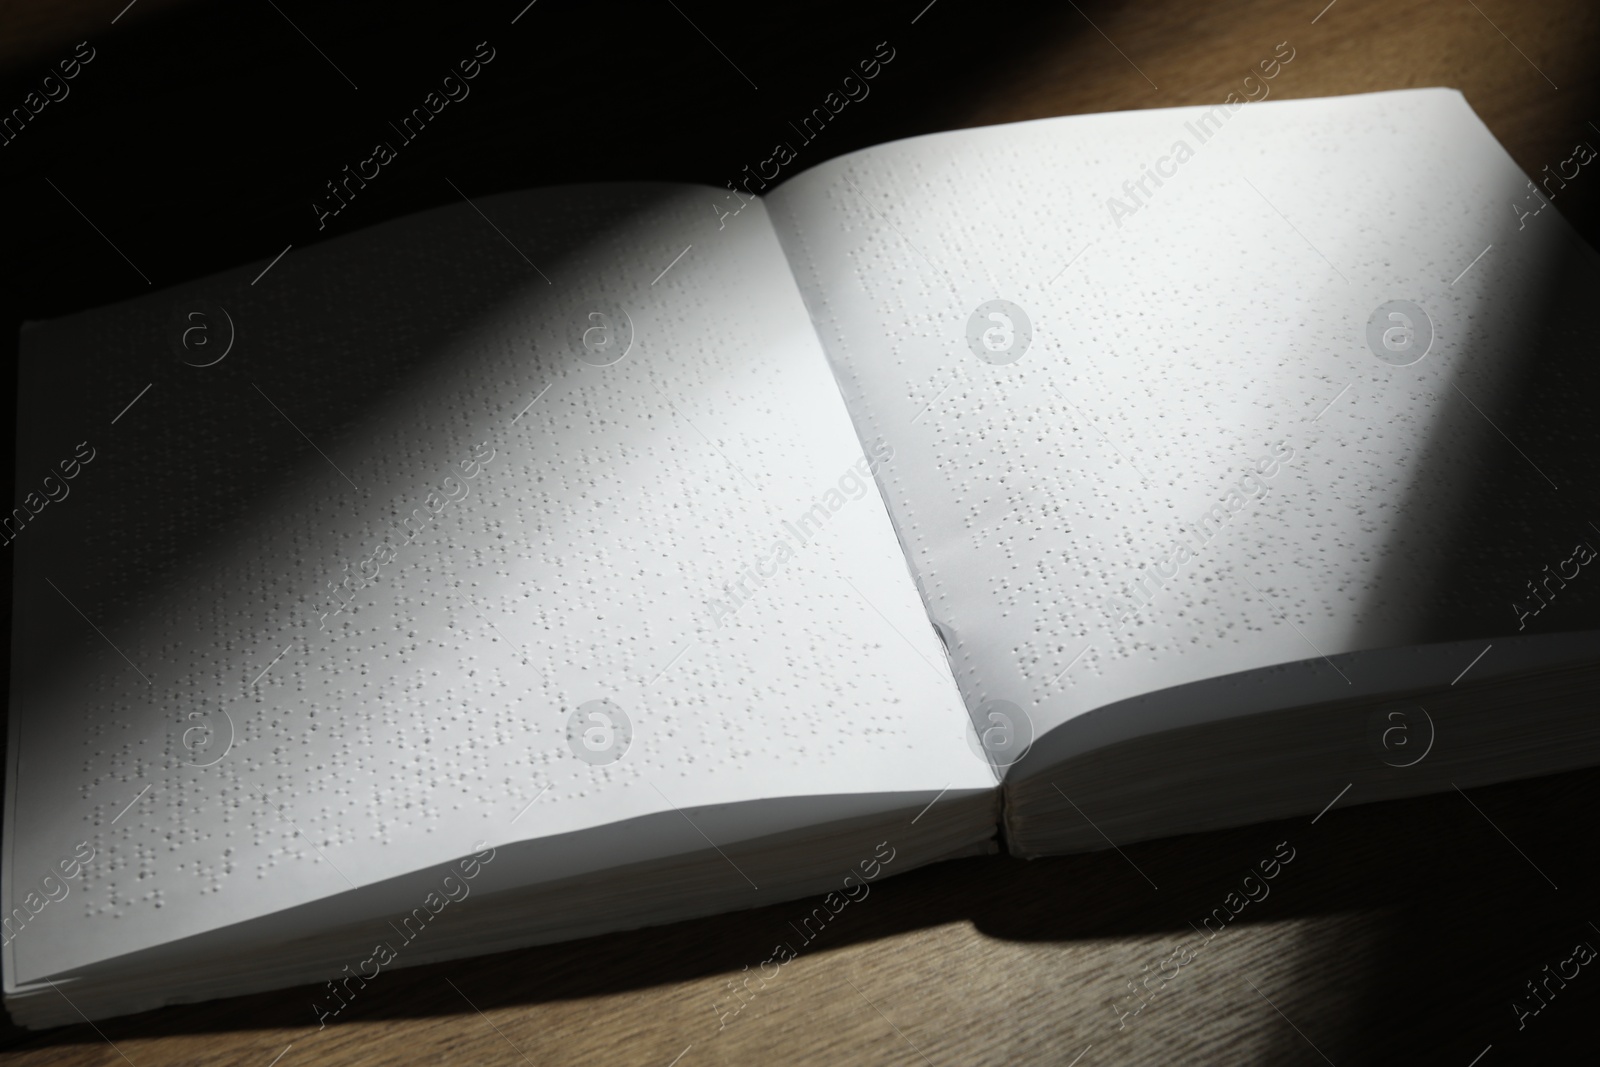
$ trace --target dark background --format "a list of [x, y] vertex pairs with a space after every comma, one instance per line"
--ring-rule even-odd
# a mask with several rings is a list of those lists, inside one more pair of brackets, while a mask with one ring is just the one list
[[[459, 198], [534, 186], [601, 180], [727, 181], [758, 161], [881, 40], [897, 50], [863, 102], [852, 104], [801, 152], [788, 174], [856, 148], [918, 133], [1048, 115], [1219, 101], [1278, 40], [1291, 39], [1300, 53], [1276, 84], [1277, 96], [1307, 96], [1441, 84], [1458, 86], [1527, 172], [1568, 157], [1576, 139], [1600, 146], [1595, 95], [1600, 23], [1591, 5], [1341, 1], [1312, 23], [1320, 3], [988, 4], [955, 0], [755, 7], [714, 2], [595, 4], [541, 0], [510, 24], [525, 2], [476, 4], [140, 1], [111, 24], [124, 0], [103, 4], [15, 4], [0, 16], [0, 107], [10, 109], [81, 39], [97, 49], [62, 102], [49, 104], [0, 155], [0, 344], [13, 360], [18, 324], [125, 299]], [[882, 906], [844, 916], [816, 952], [897, 940], [943, 923], [970, 921], [987, 937], [1052, 945], [1173, 931], [1211, 908], [1246, 866], [1284, 837], [1303, 845], [1298, 887], [1248, 911], [1248, 923], [1348, 915], [1378, 948], [1355, 953], [1335, 942], [1299, 945], [1305, 965], [1283, 1010], [1333, 1063], [1468, 1062], [1491, 1042], [1484, 1064], [1573, 1060], [1594, 1047], [1600, 980], [1587, 970], [1520, 1034], [1509, 1006], [1525, 979], [1584, 939], [1600, 948], [1594, 851], [1600, 814], [1600, 772], [1582, 772], [1473, 792], [1481, 814], [1456, 794], [1361, 808], [1354, 794], [1312, 828], [1304, 820], [1137, 845], [1126, 851], [1163, 889], [1154, 894], [1116, 852], [1025, 863], [1001, 857], [945, 864], [881, 884]], [[741, 967], [789, 911], [768, 909], [478, 960], [471, 974], [476, 1006], [488, 1012], [668, 987]], [[1531, 371], [1499, 425], [1536, 455], [1563, 456], [1557, 482], [1592, 483], [1597, 365]], [[110, 1021], [100, 1028], [142, 1065], [167, 1039], [197, 1035], [232, 1056], [231, 1034], [306, 1025], [303, 989]], [[1004, 1051], [1008, 1034], [1083, 1017], [1045, 1040], [1043, 1061], [1067, 1063], [1103, 1026], [1106, 981], [1091, 989], [1055, 988], [1025, 1016], [973, 1018]], [[396, 972], [385, 996], [354, 1008], [341, 1023], [440, 1016], [482, 1026], [438, 981], [457, 964]], [[497, 51], [462, 102], [449, 104], [413, 144], [401, 146], [390, 128], [483, 40]], [[25, 1061], [122, 1062], [87, 1026], [40, 1035], [5, 1033]], [[383, 139], [399, 156], [320, 232], [311, 204]], [[1600, 162], [1586, 167], [1554, 206], [1593, 245], [1600, 216]], [[1522, 499], [1527, 472], [1514, 454], [1486, 473], [1481, 510]], [[1152, 1048], [1108, 1039], [1091, 1062], [1139, 1062]], [[1500, 567], [1463, 533], [1453, 573]], [[1324, 1062], [1287, 1026], [1275, 1062]], [[1185, 1010], [1215, 1026], [1231, 1009], [1202, 988]], [[1527, 557], [1554, 562], [1559, 539], [1533, 525]], [[929, 981], [976, 982], [948, 961], [928, 961]], [[1189, 1046], [1186, 1059], [1236, 1063], [1224, 1044]], [[857, 1050], [866, 1061], [912, 1054], [889, 1033], [883, 1055]], [[982, 979], [1038, 987], [1044, 974]], [[14, 405], [14, 373], [5, 373], [0, 404]], [[892, 967], [919, 969], [910, 947]], [[1559, 628], [1592, 615], [1546, 619]]]

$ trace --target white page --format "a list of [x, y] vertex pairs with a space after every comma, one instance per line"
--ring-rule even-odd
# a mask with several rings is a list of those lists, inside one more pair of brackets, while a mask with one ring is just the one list
[[[11, 907], [82, 840], [95, 858], [7, 944], [7, 986], [360, 887], [491, 845], [706, 804], [826, 794], [907, 794], [993, 788], [993, 774], [964, 744], [967, 718], [775, 236], [759, 204], [719, 221], [716, 191], [680, 186], [595, 186], [499, 196], [443, 208], [143, 299], [26, 330], [19, 486], [25, 489], [84, 438], [96, 455], [18, 536], [7, 875]], [[568, 716], [583, 702], [604, 698], [631, 718], [632, 745], [617, 763], [590, 765], [568, 746]], [[631, 321], [632, 346], [618, 363], [581, 345], [592, 310]], [[172, 311], [205, 306], [213, 346], [171, 350]], [[323, 583], [344, 578], [343, 565], [378, 577], [333, 616]], [[440, 510], [408, 545], [393, 524], [418, 507]], [[729, 619], [707, 607], [751, 569]], [[686, 821], [679, 851], [706, 847]], [[801, 537], [787, 530], [821, 502]], [[598, 868], [642, 858], [594, 857]]]
[[[952, 659], [970, 709], [997, 698], [1023, 707], [1040, 733], [1089, 710], [1200, 679], [1309, 659], [1316, 680], [1301, 699], [1333, 700], [1355, 690], [1330, 656], [1445, 639], [1428, 617], [1435, 547], [1450, 543], [1452, 506], [1469, 491], [1486, 450], [1513, 447], [1457, 391], [1488, 411], [1551, 280], [1544, 265], [1572, 234], [1553, 210], [1527, 220], [1507, 208], [1532, 198], [1525, 179], [1457, 92], [1425, 90], [1342, 98], [1071, 117], [926, 136], [849, 154], [794, 177], [767, 201], [862, 438], [884, 437], [896, 451], [879, 475], [932, 615], [952, 638]], [[1433, 322], [1432, 348], [1407, 367], [1379, 359], [1365, 337], [1371, 313], [1397, 297], [1421, 304]], [[1019, 360], [997, 364], [968, 345], [969, 316], [995, 298], [1023, 308], [1032, 339]], [[1472, 656], [1430, 665], [1412, 684], [1448, 683]], [[1128, 593], [1142, 570], [1164, 570], [1144, 605]], [[1563, 456], [1530, 458], [1525, 478], [1541, 493], [1545, 471]], [[1189, 532], [1215, 504], [1229, 521]], [[1008, 347], [1004, 324], [991, 318], [993, 348]], [[1129, 194], [1150, 165], [1167, 175]], [[1241, 483], [1251, 490], [1232, 511], [1227, 493]], [[1507, 605], [1521, 593], [1520, 575], [1502, 590]], [[1569, 536], [1586, 536], [1578, 514]]]

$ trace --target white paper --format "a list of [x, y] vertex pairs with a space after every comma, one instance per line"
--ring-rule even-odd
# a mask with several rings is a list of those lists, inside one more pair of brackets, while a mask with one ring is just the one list
[[[95, 853], [79, 879], [9, 939], [7, 986], [328, 896], [497, 844], [659, 812], [762, 798], [993, 788], [993, 775], [964, 745], [967, 718], [779, 246], [760, 205], [720, 221], [716, 191], [680, 186], [600, 186], [481, 198], [383, 226], [138, 301], [30, 328], [24, 334], [23, 484], [61, 448], [89, 438], [97, 455], [19, 536], [6, 870], [11, 905], [81, 841]], [[632, 746], [618, 763], [589, 765], [568, 747], [568, 715], [594, 699], [609, 699], [632, 720]], [[237, 338], [214, 367], [170, 350], [171, 315], [202, 298], [225, 311]], [[612, 366], [581, 342], [631, 322], [632, 349]], [[325, 583], [377, 569], [351, 609], [334, 613]], [[422, 530], [408, 545], [394, 528], [403, 514]], [[745, 583], [727, 619], [711, 604]], [[706, 846], [687, 826], [685, 848]]]
[[[1039, 733], [1094, 708], [1201, 679], [1309, 659], [1317, 682], [1302, 700], [1337, 700], [1353, 686], [1330, 656], [1444, 640], [1424, 619], [1455, 505], [1471, 488], [1485, 450], [1513, 448], [1491, 422], [1499, 386], [1536, 314], [1551, 252], [1572, 236], [1553, 210], [1530, 222], [1509, 208], [1531, 198], [1525, 178], [1455, 91], [1424, 90], [1339, 98], [1072, 117], [933, 135], [854, 152], [787, 181], [767, 202], [862, 437], [889, 440], [896, 452], [879, 477], [933, 617], [952, 636], [952, 658], [969, 708], [1004, 699], [1024, 708]], [[1432, 348], [1407, 367], [1381, 359], [1366, 341], [1369, 316], [1394, 298], [1418, 303], [1432, 320]], [[1032, 337], [1021, 359], [1001, 364], [982, 354], [1014, 346], [1022, 325], [988, 317], [995, 333], [980, 354], [968, 341], [969, 317], [992, 299], [1022, 307]], [[1144, 604], [1128, 590], [1157, 566]], [[1521, 579], [1504, 589], [1508, 632]], [[1532, 456], [1524, 473], [1540, 490], [1545, 473]], [[1443, 665], [1426, 682], [1447, 684], [1455, 672]], [[1219, 504], [1226, 519], [1193, 530]]]

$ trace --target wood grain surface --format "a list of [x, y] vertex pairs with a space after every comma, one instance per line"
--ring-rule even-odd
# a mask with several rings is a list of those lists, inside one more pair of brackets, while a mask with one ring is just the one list
[[[1580, 940], [1600, 945], [1593, 852], [1600, 813], [1600, 772], [1582, 772], [1405, 802], [1368, 805], [1352, 790], [1325, 815], [1025, 864], [1002, 856], [941, 864], [880, 882], [739, 1007], [730, 983], [744, 981], [813, 906], [807, 902], [382, 975], [338, 1020], [317, 1028], [308, 987], [36, 1033], [9, 1031], [0, 1065], [609, 1064], [669, 1065], [896, 1064], [1280, 1064], [1593, 1062], [1600, 977], [1581, 972], [1521, 1023], [1511, 1004]], [[0, 69], [7, 106], [78, 40], [91, 39], [104, 57], [0, 159], [8, 213], [7, 315], [38, 318], [149, 290], [40, 180], [50, 177], [158, 287], [319, 239], [305, 206], [357, 145], [344, 131], [409, 99], [466, 39], [493, 38], [510, 71], [355, 212], [353, 227], [451, 200], [446, 175], [471, 194], [561, 181], [648, 177], [722, 182], [779, 137], [784, 119], [827, 91], [845, 64], [889, 38], [897, 63], [810, 162], [894, 136], [1046, 116], [1219, 101], [1284, 40], [1296, 56], [1273, 83], [1273, 97], [1305, 97], [1422, 86], [1457, 86], [1526, 171], [1535, 172], [1600, 139], [1596, 102], [1600, 6], [1581, 0], [1341, 0], [997, 5], [967, 0], [897, 3], [863, 13], [839, 3], [770, 11], [684, 0], [581, 10], [552, 0], [491, 5], [361, 5], [334, 13], [303, 3], [17, 2], [0, 9]], [[1134, 1015], [1128, 986], [1152, 973], [1281, 841], [1296, 850], [1264, 901], [1252, 904]], [[1600, 178], [1585, 172], [1557, 205], [1593, 242]]]

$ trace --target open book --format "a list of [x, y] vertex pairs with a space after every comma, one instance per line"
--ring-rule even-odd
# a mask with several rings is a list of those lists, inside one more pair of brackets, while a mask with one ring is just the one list
[[1004, 846], [1021, 857], [1088, 849], [1599, 763], [1594, 500], [1581, 425], [1559, 406], [1586, 381], [1567, 377], [1535, 419], [1515, 417], [1531, 370], [1581, 376], [1597, 264], [1455, 91], [1426, 91], [1064, 118], [918, 137], [830, 160], [770, 188], [627, 184], [538, 189], [447, 206], [134, 300], [23, 330], [17, 508], [3, 526], [16, 573], [3, 873], [5, 1004], [21, 1024], [43, 1026], [288, 985], [314, 984], [307, 1020], [333, 1021], [399, 967], [817, 895], [832, 909], [884, 875]]

